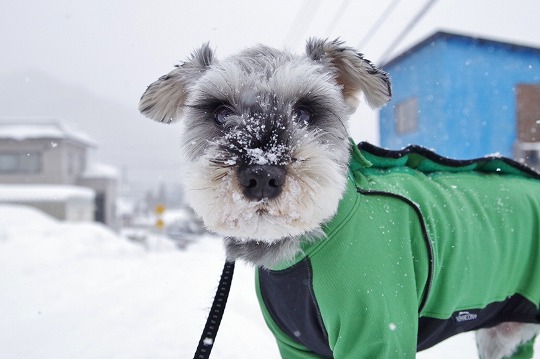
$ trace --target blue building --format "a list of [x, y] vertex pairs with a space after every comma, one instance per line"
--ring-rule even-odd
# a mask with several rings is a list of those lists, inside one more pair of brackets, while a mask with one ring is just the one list
[[540, 49], [536, 48], [442, 32], [438, 32], [381, 66], [390, 73], [393, 84], [393, 100], [380, 111], [380, 127], [381, 145], [386, 148], [397, 149], [413, 144], [419, 144], [435, 150], [445, 156], [462, 159], [482, 156], [495, 153], [524, 160], [534, 166], [539, 166], [540, 150]]

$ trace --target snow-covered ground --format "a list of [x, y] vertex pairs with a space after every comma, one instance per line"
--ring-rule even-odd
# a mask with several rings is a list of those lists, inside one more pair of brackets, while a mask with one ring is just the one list
[[[185, 251], [179, 251], [168, 245], [153, 246], [154, 250], [150, 251], [119, 237], [97, 224], [76, 224], [59, 222], [35, 210], [26, 207], [2, 205], [0, 209], [0, 359], [33, 358], [39, 359], [120, 358], [140, 359], [192, 358], [218, 281], [224, 259], [220, 241], [212, 237], [205, 237]], [[215, 359], [267, 359], [279, 357], [272, 336], [266, 328], [256, 302], [251, 268], [238, 263], [228, 305], [212, 355]], [[476, 352], [472, 335], [466, 333], [418, 355], [420, 359], [475, 358]]]

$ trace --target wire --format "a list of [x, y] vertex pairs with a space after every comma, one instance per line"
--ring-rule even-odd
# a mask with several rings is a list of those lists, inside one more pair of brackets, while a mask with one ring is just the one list
[[300, 37], [303, 33], [309, 26], [315, 16], [314, 16], [318, 9], [321, 3], [321, 0], [305, 0], [300, 7], [295, 18], [293, 23], [290, 28], [287, 34], [286, 41], [288, 45], [292, 48], [298, 43]]
[[428, 11], [438, 0], [429, 0], [424, 6], [408, 24], [405, 28], [391, 44], [383, 54], [378, 62], [381, 64], [386, 63], [389, 56], [394, 49], [421, 19]]
[[393, 0], [385, 9], [381, 15], [377, 19], [358, 44], [356, 49], [361, 50], [371, 39], [376, 32], [380, 27], [387, 19], [389, 15], [393, 12], [400, 0]]
[[329, 36], [333, 31], [338, 23], [349, 4], [351, 0], [343, 0], [339, 8], [335, 14], [327, 29], [325, 33]]

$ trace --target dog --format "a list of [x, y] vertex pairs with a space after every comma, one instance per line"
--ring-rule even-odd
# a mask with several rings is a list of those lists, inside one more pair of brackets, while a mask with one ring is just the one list
[[418, 352], [460, 332], [476, 330], [480, 358], [532, 357], [533, 340], [539, 331], [540, 280], [536, 279], [540, 269], [540, 174], [511, 160], [499, 156], [459, 162], [414, 145], [398, 151], [385, 150], [364, 142], [357, 146], [349, 138], [347, 122], [362, 98], [374, 109], [385, 105], [391, 98], [390, 76], [340, 40], [308, 39], [304, 55], [298, 55], [258, 44], [220, 61], [207, 43], [192, 53], [190, 57], [147, 87], [138, 105], [142, 114], [158, 122], [171, 123], [183, 119], [182, 148], [188, 167], [185, 172], [186, 198], [209, 230], [223, 236], [228, 260], [244, 260], [256, 267], [258, 298], [267, 324], [275, 336], [283, 358], [414, 358]]

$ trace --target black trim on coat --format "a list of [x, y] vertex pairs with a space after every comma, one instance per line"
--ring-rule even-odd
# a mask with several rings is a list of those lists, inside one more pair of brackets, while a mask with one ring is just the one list
[[360, 142], [357, 147], [361, 151], [365, 151], [378, 157], [398, 159], [411, 154], [416, 154], [421, 156], [438, 164], [449, 167], [464, 167], [475, 163], [481, 165], [494, 161], [500, 161], [522, 172], [528, 176], [538, 179], [540, 179], [540, 173], [525, 165], [509, 158], [496, 156], [489, 156], [472, 159], [460, 160], [450, 158], [442, 156], [424, 147], [416, 145], [411, 145], [399, 150], [391, 150], [382, 148], [371, 144], [367, 142]]
[[259, 285], [262, 298], [270, 315], [278, 327], [293, 340], [309, 349], [315, 353], [325, 358], [334, 358], [329, 345], [328, 337], [316, 299], [313, 289], [313, 271], [308, 257], [293, 266], [284, 270], [275, 271], [259, 268]]

